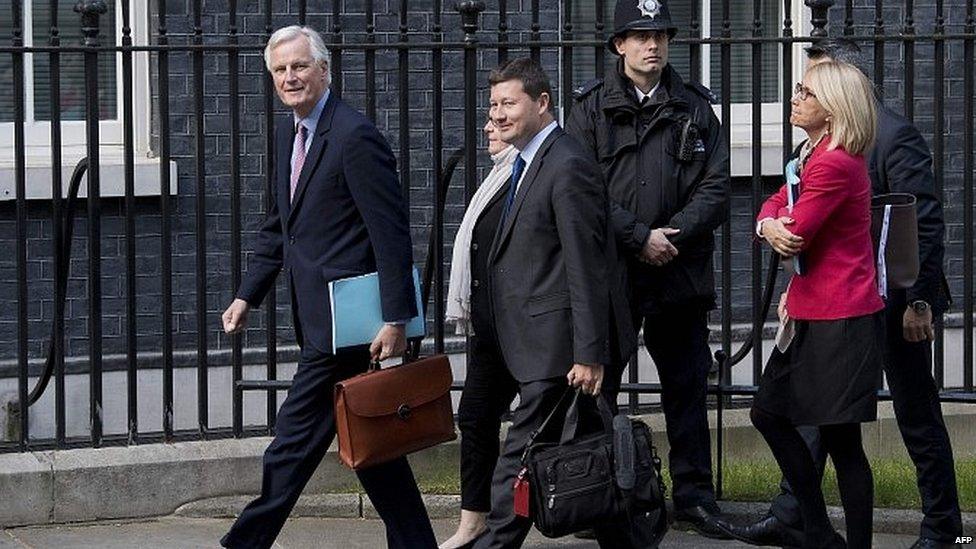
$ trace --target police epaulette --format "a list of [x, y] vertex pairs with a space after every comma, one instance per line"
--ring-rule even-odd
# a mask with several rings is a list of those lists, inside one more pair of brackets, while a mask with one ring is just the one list
[[687, 88], [693, 91], [704, 98], [712, 104], [719, 104], [719, 99], [718, 95], [708, 88], [697, 82], [686, 82], [685, 84]]
[[580, 101], [586, 98], [591, 93], [602, 85], [605, 81], [601, 78], [595, 78], [580, 85], [573, 90], [573, 96], [576, 101]]

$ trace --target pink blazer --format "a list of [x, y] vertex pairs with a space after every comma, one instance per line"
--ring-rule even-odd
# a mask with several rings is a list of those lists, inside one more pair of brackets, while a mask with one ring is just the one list
[[791, 214], [787, 210], [787, 197], [785, 185], [763, 204], [756, 220], [789, 215], [796, 222], [786, 228], [804, 239], [803, 254], [806, 272], [791, 279], [787, 300], [789, 317], [801, 320], [831, 320], [861, 316], [876, 312], [884, 307], [876, 285], [873, 249], [870, 233], [870, 213], [871, 185], [864, 157], [852, 155], [840, 148], [827, 150], [829, 139], [824, 139], [811, 155], [801, 175], [800, 196]]

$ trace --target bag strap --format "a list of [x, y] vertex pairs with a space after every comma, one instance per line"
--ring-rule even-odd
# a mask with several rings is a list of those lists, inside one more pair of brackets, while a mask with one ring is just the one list
[[[579, 424], [579, 398], [582, 393], [580, 389], [577, 389], [566, 415], [560, 440], [560, 444], [564, 444], [573, 440], [576, 436]], [[605, 433], [609, 434], [613, 433], [613, 416], [611, 412], [605, 396], [601, 394], [595, 398]]]
[[541, 425], [530, 434], [527, 440], [525, 448], [521, 457], [521, 461], [524, 466], [530, 450], [539, 434], [544, 431], [546, 427], [553, 418], [558, 410], [569, 394], [576, 392], [572, 387], [568, 387]]

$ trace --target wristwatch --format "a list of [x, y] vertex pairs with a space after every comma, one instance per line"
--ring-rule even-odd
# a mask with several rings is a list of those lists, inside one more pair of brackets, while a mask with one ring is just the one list
[[916, 314], [922, 314], [929, 310], [929, 304], [923, 300], [916, 300], [909, 303], [910, 306]]

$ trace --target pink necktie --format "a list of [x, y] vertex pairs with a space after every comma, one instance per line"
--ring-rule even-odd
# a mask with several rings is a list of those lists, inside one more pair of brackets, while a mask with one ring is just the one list
[[297, 132], [297, 140], [295, 144], [296, 149], [295, 154], [295, 159], [291, 170], [290, 187], [290, 200], [293, 202], [300, 177], [300, 176], [306, 156], [306, 137], [307, 129], [303, 124], [299, 124]]

